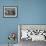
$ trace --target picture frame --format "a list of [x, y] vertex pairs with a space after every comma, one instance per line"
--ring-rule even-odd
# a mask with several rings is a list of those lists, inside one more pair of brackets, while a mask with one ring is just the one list
[[[33, 34], [30, 34], [30, 35], [28, 34], [29, 36], [31, 36], [32, 38], [29, 37], [28, 39], [26, 39], [26, 40], [31, 40], [31, 41], [46, 41], [46, 24], [18, 24], [18, 42], [20, 43], [22, 40], [25, 40], [24, 38], [23, 39], [21, 39], [22, 33], [21, 33], [22, 30], [27, 31], [28, 30], [29, 32], [28, 33], [34, 32]], [[35, 30], [36, 32], [34, 32]], [[39, 37], [38, 39], [37, 37]], [[35, 36], [34, 35], [35, 35]], [[38, 36], [39, 35], [39, 36]], [[33, 37], [32, 37], [33, 36]], [[37, 37], [36, 36], [37, 36]], [[33, 39], [34, 38], [34, 39]], [[42, 39], [41, 39], [42, 38]]]
[[3, 6], [3, 17], [10, 18], [18, 17], [17, 16], [17, 7], [15, 6]]

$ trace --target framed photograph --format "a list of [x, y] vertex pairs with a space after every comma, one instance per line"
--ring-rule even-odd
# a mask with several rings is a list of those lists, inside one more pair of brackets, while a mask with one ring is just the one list
[[22, 40], [24, 44], [24, 40], [28, 41], [26, 40], [37, 41], [46, 41], [46, 24], [19, 24], [18, 27], [18, 42], [21, 42], [22, 44]]
[[3, 13], [4, 17], [17, 17], [17, 7], [15, 6], [4, 6], [3, 9]]

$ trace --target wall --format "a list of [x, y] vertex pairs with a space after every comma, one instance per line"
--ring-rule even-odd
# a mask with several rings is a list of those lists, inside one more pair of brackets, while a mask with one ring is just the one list
[[[7, 44], [9, 42], [8, 37], [9, 33], [12, 32], [16, 32], [16, 36], [18, 34], [17, 31], [18, 33], [17, 28], [18, 18], [3, 18], [3, 6], [17, 6], [18, 5], [17, 2], [19, 1], [15, 0], [0, 0], [0, 44]], [[18, 37], [15, 42], [18, 43], [18, 39], [17, 41]]]
[[46, 20], [45, 22], [46, 16], [46, 0], [20, 0], [19, 7], [19, 12], [20, 10], [19, 15], [19, 19], [20, 17], [19, 21], [20, 19], [19, 23], [24, 24], [22, 23], [27, 24], [46, 24]]
[[[17, 28], [17, 24], [46, 24], [46, 0], [0, 0], [0, 44], [7, 44], [8, 42], [7, 35], [8, 37], [9, 32], [12, 32], [10, 31], [14, 32], [13, 31], [17, 33], [18, 32]], [[15, 18], [3, 18], [3, 6], [13, 6], [11, 5], [16, 6], [18, 6], [18, 16]], [[16, 42], [17, 44], [17, 41]]]

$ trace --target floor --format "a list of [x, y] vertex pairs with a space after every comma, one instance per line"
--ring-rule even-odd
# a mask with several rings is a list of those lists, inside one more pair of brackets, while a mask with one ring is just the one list
[[26, 40], [21, 40], [20, 42], [20, 46], [46, 46], [46, 42], [44, 41], [36, 41], [32, 42], [31, 40], [25, 41]]
[[[0, 46], [8, 46], [8, 44], [0, 44]], [[9, 45], [12, 46], [18, 46], [18, 44], [14, 44], [16, 45]]]
[[[40, 41], [36, 41], [32, 42], [31, 40], [25, 41], [27, 40], [21, 40], [19, 44], [20, 45], [16, 44], [13, 46], [46, 46], [46, 42]], [[8, 44], [0, 44], [0, 46], [8, 46]], [[11, 45], [10, 44], [10, 46], [11, 46]]]

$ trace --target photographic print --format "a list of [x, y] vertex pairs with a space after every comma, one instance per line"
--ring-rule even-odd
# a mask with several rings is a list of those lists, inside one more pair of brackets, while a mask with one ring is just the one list
[[18, 36], [20, 40], [17, 41], [25, 40], [38, 41], [46, 41], [46, 25], [37, 25], [25, 24], [22, 24], [18, 25], [18, 33], [21, 35]]
[[16, 17], [17, 15], [17, 7], [13, 6], [4, 6], [4, 12], [3, 10], [4, 17]]

